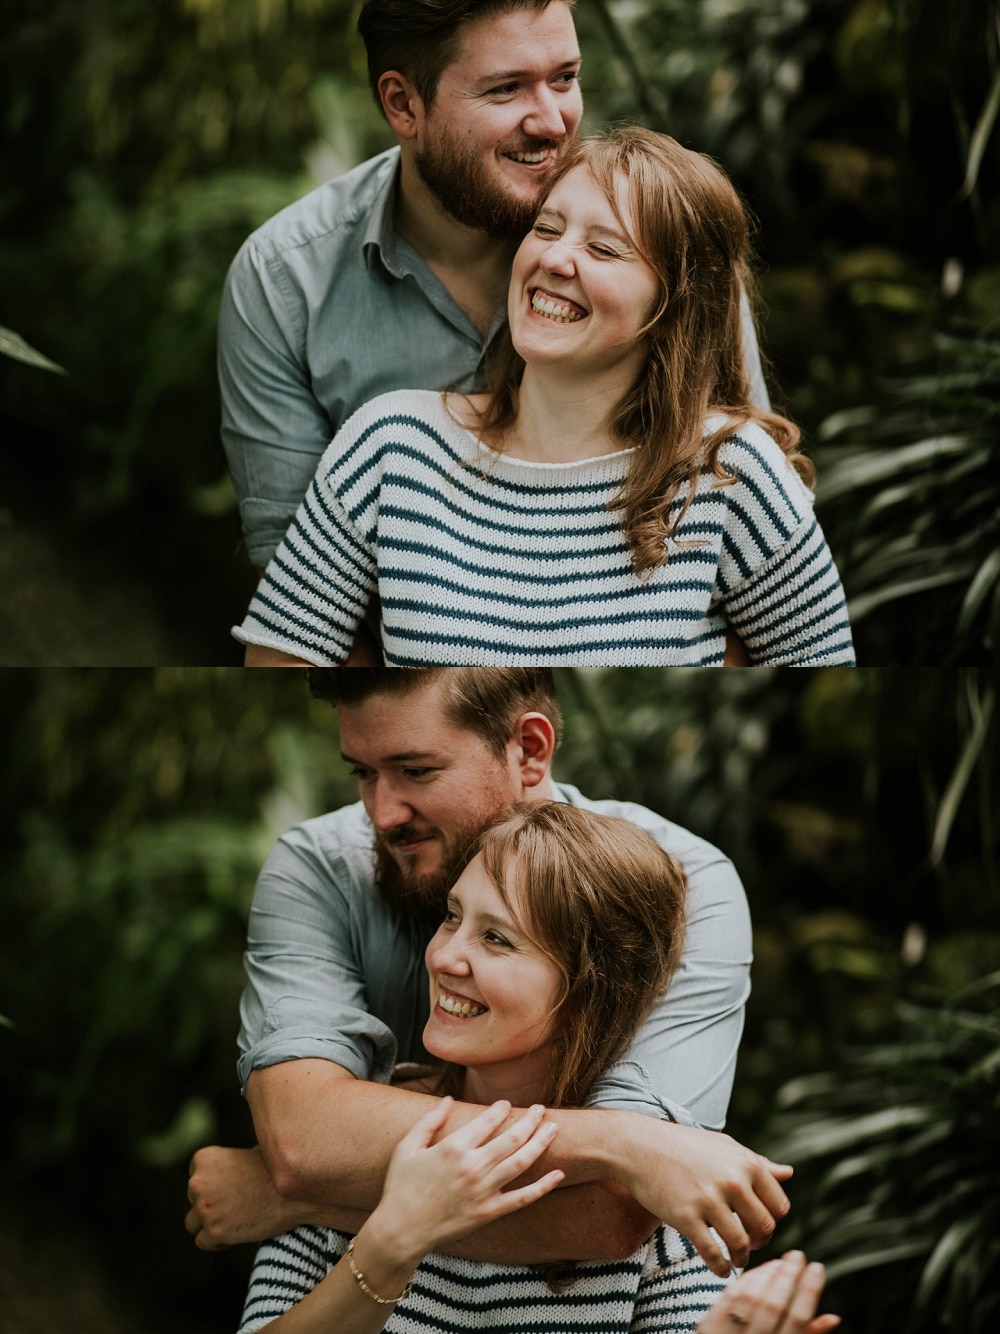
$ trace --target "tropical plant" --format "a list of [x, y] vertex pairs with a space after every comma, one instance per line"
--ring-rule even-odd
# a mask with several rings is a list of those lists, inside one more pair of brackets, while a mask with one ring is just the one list
[[995, 1328], [1000, 1309], [1000, 1202], [996, 1188], [1000, 1167], [997, 1125], [1000, 1114], [1000, 972], [993, 972], [939, 1003], [899, 1004], [897, 1033], [893, 1040], [853, 1052], [841, 1070], [793, 1080], [782, 1089], [768, 1153], [796, 1165], [794, 1221], [784, 1231], [783, 1243], [800, 1245], [827, 1263], [830, 1305], [841, 1311], [857, 1334], [882, 1334], [890, 1328], [913, 1334], [981, 1334]]

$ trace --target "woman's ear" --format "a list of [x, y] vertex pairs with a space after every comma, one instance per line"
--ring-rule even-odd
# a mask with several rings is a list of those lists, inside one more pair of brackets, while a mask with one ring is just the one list
[[425, 109], [422, 100], [411, 82], [399, 71], [387, 71], [379, 77], [378, 90], [384, 112], [391, 128], [400, 139], [414, 139], [425, 117]]
[[544, 714], [534, 712], [524, 714], [518, 719], [512, 739], [515, 745], [515, 758], [520, 774], [524, 789], [534, 788], [548, 779], [555, 746], [555, 733], [552, 723]]

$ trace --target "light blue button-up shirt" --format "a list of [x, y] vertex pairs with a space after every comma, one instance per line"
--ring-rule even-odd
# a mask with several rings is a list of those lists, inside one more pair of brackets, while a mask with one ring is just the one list
[[[423, 952], [434, 929], [400, 917], [378, 893], [373, 882], [373, 830], [360, 802], [298, 825], [281, 838], [260, 872], [249, 917], [245, 988], [241, 1005], [239, 1076], [244, 1087], [253, 1069], [299, 1058], [329, 1059], [361, 1079], [388, 1081], [395, 1061], [427, 1061], [421, 1038], [430, 1007]], [[714, 846], [638, 804], [588, 800], [575, 788], [560, 783], [552, 795], [582, 808], [628, 819], [651, 833], [684, 867], [688, 881], [684, 954], [666, 994], [658, 999], [628, 1051], [599, 1079], [586, 1105], [633, 1111], [719, 1129], [725, 1122], [748, 994], [752, 944], [750, 918], [744, 890], [732, 863]]]
[[[249, 557], [259, 568], [266, 565], [294, 517], [324, 451], [345, 420], [365, 402], [389, 390], [455, 387], [466, 392], [480, 389], [485, 348], [502, 325], [504, 310], [499, 311], [486, 342], [417, 252], [396, 233], [393, 224], [400, 150], [394, 148], [374, 157], [282, 210], [249, 237], [233, 260], [224, 289], [219, 321], [219, 371], [223, 414], [222, 435], [239, 503]], [[756, 341], [748, 310], [744, 339], [754, 402], [768, 405]]]

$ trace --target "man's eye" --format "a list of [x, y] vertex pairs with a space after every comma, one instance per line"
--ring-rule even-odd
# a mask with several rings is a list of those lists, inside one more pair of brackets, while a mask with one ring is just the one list
[[425, 767], [421, 768], [409, 767], [402, 770], [403, 777], [417, 781], [431, 777], [437, 771], [433, 769]]
[[362, 782], [370, 780], [373, 775], [373, 771], [357, 766], [353, 766], [350, 770], [350, 774]]
[[512, 82], [490, 89], [487, 96], [498, 96], [511, 95], [517, 91], [518, 85]]
[[560, 75], [555, 82], [568, 86], [573, 85], [577, 80], [578, 76], [576, 72], [568, 71]]

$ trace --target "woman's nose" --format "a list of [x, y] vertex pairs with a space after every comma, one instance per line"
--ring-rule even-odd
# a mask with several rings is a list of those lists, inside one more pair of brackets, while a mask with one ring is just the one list
[[466, 943], [461, 933], [461, 928], [449, 931], [443, 928], [432, 938], [427, 950], [426, 960], [429, 971], [456, 976], [468, 976], [471, 970], [466, 947]]
[[544, 271], [553, 273], [563, 276], [571, 276], [575, 270], [575, 259], [572, 247], [567, 241], [565, 237], [560, 237], [549, 244], [541, 254], [541, 266]]

